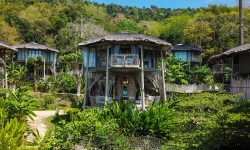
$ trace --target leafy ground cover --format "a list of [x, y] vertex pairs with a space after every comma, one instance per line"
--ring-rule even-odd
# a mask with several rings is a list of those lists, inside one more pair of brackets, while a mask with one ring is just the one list
[[135, 105], [128, 101], [119, 103], [115, 102], [104, 106], [103, 110], [96, 108], [89, 108], [84, 110], [74, 109], [69, 109], [64, 117], [57, 116], [55, 123], [56, 125], [47, 135], [44, 141], [46, 148], [53, 149], [70, 149], [76, 145], [84, 145], [84, 147], [106, 149], [133, 149], [131, 142], [125, 137], [139, 137], [147, 135], [163, 139], [166, 142], [162, 145], [162, 149], [248, 149], [250, 146], [247, 142], [250, 138], [248, 134], [250, 122], [249, 115], [250, 103], [247, 101], [238, 101], [237, 96], [215, 93], [200, 93], [191, 95], [179, 95], [170, 101], [152, 105], [144, 111], [139, 111]]
[[28, 89], [22, 88], [15, 91], [5, 90], [0, 90], [0, 134], [2, 138], [0, 141], [0, 149], [25, 149], [29, 148], [42, 149], [71, 149], [78, 145], [82, 146], [88, 149], [94, 148], [105, 149], [133, 149], [136, 142], [142, 137], [149, 136], [161, 139], [165, 141], [162, 145], [162, 149], [249, 149], [250, 131], [250, 101], [241, 101], [235, 96], [218, 93], [200, 93], [188, 95], [175, 95], [171, 100], [152, 105], [145, 110], [139, 111], [135, 105], [129, 101], [115, 102], [105, 105], [103, 109], [97, 108], [89, 108], [85, 109], [71, 108], [66, 109], [64, 115], [57, 115], [53, 118], [49, 118], [49, 130], [43, 140], [34, 134], [36, 140], [32, 143], [27, 143], [25, 133], [27, 131], [31, 132], [26, 123], [26, 116], [32, 117], [34, 115], [33, 111], [37, 106], [37, 102], [29, 93]]

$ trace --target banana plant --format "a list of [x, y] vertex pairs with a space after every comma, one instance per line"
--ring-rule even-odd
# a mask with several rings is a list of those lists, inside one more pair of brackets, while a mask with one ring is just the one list
[[13, 84], [13, 89], [16, 89], [17, 83], [21, 83], [25, 78], [27, 71], [26, 67], [21, 65], [9, 64], [7, 67], [8, 77], [8, 81], [12, 86]]

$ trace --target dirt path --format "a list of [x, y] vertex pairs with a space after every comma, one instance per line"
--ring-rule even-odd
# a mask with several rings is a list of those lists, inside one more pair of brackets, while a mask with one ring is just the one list
[[[34, 131], [38, 130], [39, 133], [42, 138], [45, 136], [47, 130], [47, 126], [46, 126], [45, 122], [48, 117], [53, 116], [55, 115], [56, 111], [44, 110], [46, 111], [34, 111], [34, 112], [36, 115], [37, 116], [32, 118], [35, 120], [28, 119], [28, 121], [27, 122], [31, 129], [35, 130]], [[59, 112], [60, 115], [64, 113], [63, 112], [61, 109]]]

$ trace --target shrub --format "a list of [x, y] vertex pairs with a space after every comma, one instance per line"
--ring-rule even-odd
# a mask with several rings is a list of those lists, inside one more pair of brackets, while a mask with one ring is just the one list
[[49, 106], [48, 105], [53, 103], [53, 102], [56, 98], [53, 94], [49, 94], [44, 96], [44, 100], [45, 106]]
[[24, 132], [27, 128], [25, 123], [23, 122], [19, 122], [16, 118], [8, 120], [4, 120], [3, 116], [1, 115], [0, 114], [1, 119], [0, 124], [1, 124], [0, 129], [0, 135], [1, 139], [0, 142], [0, 149], [2, 150], [6, 150], [21, 149], [20, 146], [23, 146], [25, 142], [24, 137]]
[[35, 115], [33, 111], [38, 104], [37, 100], [32, 97], [29, 93], [30, 92], [26, 87], [22, 87], [14, 91], [15, 90], [9, 90], [1, 89], [0, 92], [1, 93], [7, 94], [9, 96], [6, 98], [2, 98], [2, 100], [0, 96], [0, 102], [1, 100], [3, 104], [4, 103], [5, 107], [4, 105], [5, 110], [8, 115], [9, 119], [12, 118], [16, 118], [21, 121], [26, 121], [26, 116], [32, 118], [32, 116], [36, 116]]
[[117, 101], [110, 104], [105, 104], [104, 108], [102, 111], [97, 108], [91, 108], [80, 111], [80, 113], [78, 109], [70, 109], [66, 110], [68, 114], [70, 119], [66, 121], [64, 120], [59, 123], [48, 135], [45, 139], [45, 143], [49, 144], [51, 147], [59, 149], [70, 149], [77, 144], [82, 143], [85, 147], [90, 146], [91, 148], [110, 149], [129, 149], [130, 145], [127, 138], [124, 136], [132, 137], [136, 136], [149, 135], [162, 138], [168, 138], [170, 132], [172, 128], [172, 124], [175, 114], [173, 110], [170, 105], [166, 103], [153, 105], [148, 109], [140, 112], [135, 104], [129, 101], [123, 101], [119, 103]]
[[[170, 140], [167, 141], [163, 149], [219, 149], [226, 145], [226, 149], [240, 149], [243, 144], [245, 149], [247, 141], [250, 137], [243, 133], [250, 129], [248, 127], [250, 120], [245, 116], [249, 116], [249, 112], [248, 114], [240, 112], [236, 113], [231, 111], [236, 109], [238, 112], [240, 103], [237, 103], [237, 96], [235, 96], [224, 94], [202, 93], [197, 94], [193, 94], [189, 96], [177, 96], [176, 99], [177, 100], [175, 108], [178, 116], [175, 120], [175, 127], [170, 134]], [[238, 143], [238, 147], [231, 147], [228, 145], [232, 145], [233, 142], [236, 146]], [[240, 141], [235, 139], [245, 139]], [[248, 146], [249, 149], [249, 143]]]
[[141, 129], [142, 125], [141, 119], [140, 117], [140, 113], [136, 105], [135, 105], [130, 101], [123, 101], [119, 103], [118, 102], [114, 102], [110, 104], [105, 104], [102, 115], [103, 115], [104, 119], [108, 120], [111, 119], [115, 119], [117, 123], [120, 127], [123, 133], [127, 135], [131, 135], [139, 133]]
[[175, 112], [173, 108], [172, 110], [170, 103], [164, 102], [159, 104], [154, 104], [146, 110], [142, 111], [140, 115], [140, 119], [142, 123], [142, 129], [141, 134], [144, 135], [150, 135], [155, 137], [168, 139], [172, 129], [173, 129], [174, 123], [174, 121], [176, 118], [177, 117]]
[[104, 149], [125, 149], [129, 147], [127, 140], [119, 131], [119, 127], [114, 120], [104, 120], [100, 118], [101, 111], [95, 107], [91, 109], [87, 109], [74, 115], [74, 116], [69, 123], [63, 120], [46, 136], [44, 142], [48, 144], [50, 148], [57, 149], [71, 149], [77, 144], [81, 144], [85, 146], [83, 147], [88, 147]]
[[27, 117], [27, 116], [31, 118], [35, 115], [32, 110], [36, 106], [36, 102], [29, 94], [29, 92], [27, 88], [21, 88], [23, 89], [18, 89], [15, 91], [3, 89], [0, 89], [0, 138], [1, 136], [0, 145], [0, 149], [6, 150], [11, 149], [9, 150], [16, 149], [24, 149], [25, 147], [26, 141], [24, 137], [24, 133], [27, 129], [26, 123]]
[[117, 123], [120, 127], [122, 131], [125, 135], [149, 135], [160, 138], [168, 138], [170, 130], [172, 129], [173, 121], [174, 120], [176, 116], [174, 111], [167, 102], [165, 102], [158, 104], [154, 104], [147, 109], [140, 112], [135, 104], [134, 104], [130, 101], [122, 101], [121, 103], [115, 102], [108, 104], [105, 105], [103, 111], [103, 115], [105, 119], [115, 119]]
[[63, 92], [74, 93], [76, 92], [76, 77], [68, 74], [68, 73], [61, 72], [57, 78], [57, 83], [56, 81], [57, 85], [56, 84], [57, 88], [58, 86], [59, 92]]
[[202, 66], [196, 66], [191, 69], [191, 72], [192, 82], [198, 84], [203, 84], [201, 83], [210, 84], [214, 84], [214, 79], [212, 70], [206, 65]]

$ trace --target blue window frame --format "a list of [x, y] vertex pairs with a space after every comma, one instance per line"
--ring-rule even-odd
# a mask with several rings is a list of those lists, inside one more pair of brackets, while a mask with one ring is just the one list
[[89, 67], [96, 67], [96, 50], [94, 49], [90, 49], [89, 52], [89, 60], [87, 60], [87, 54], [87, 50], [85, 47], [82, 51], [83, 62], [85, 67], [87, 67], [87, 61], [89, 62]]

